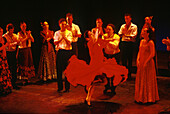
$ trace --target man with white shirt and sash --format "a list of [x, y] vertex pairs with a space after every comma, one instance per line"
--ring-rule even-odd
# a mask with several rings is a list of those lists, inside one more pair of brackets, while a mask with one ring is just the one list
[[128, 79], [131, 79], [132, 67], [132, 65], [133, 51], [135, 40], [136, 42], [137, 30], [137, 26], [131, 22], [132, 19], [131, 14], [125, 14], [125, 16], [124, 16], [126, 24], [123, 24], [120, 29], [118, 33], [120, 37], [122, 37], [121, 47], [122, 59], [122, 65], [126, 66], [127, 67], [129, 72], [128, 75]]

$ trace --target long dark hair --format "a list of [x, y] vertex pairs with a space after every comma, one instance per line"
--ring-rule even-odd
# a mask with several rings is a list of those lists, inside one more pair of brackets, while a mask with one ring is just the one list
[[149, 33], [149, 41], [152, 40], [153, 40], [156, 45], [156, 41], [153, 35], [154, 33], [151, 28], [149, 28], [145, 31], [148, 33]]

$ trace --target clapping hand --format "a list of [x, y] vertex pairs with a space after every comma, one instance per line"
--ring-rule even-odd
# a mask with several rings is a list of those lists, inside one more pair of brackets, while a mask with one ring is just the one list
[[29, 36], [31, 33], [30, 29], [27, 33], [28, 33]]
[[163, 39], [162, 42], [163, 44], [170, 45], [170, 40], [168, 36], [167, 39]]
[[31, 38], [31, 32], [30, 29], [27, 33], [29, 38]]

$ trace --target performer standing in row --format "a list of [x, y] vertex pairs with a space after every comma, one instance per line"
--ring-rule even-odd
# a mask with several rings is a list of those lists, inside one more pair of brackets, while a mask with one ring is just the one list
[[149, 102], [154, 103], [159, 100], [158, 88], [157, 85], [156, 72], [154, 59], [155, 53], [155, 46], [154, 41], [153, 41], [151, 36], [152, 30], [147, 28], [145, 28], [142, 32], [141, 34], [144, 39], [141, 40], [138, 54], [137, 59], [137, 70], [135, 86], [135, 98], [136, 102], [148, 103]]
[[34, 42], [34, 38], [32, 37], [30, 29], [29, 31], [26, 31], [27, 26], [25, 22], [21, 22], [20, 25], [21, 30], [22, 31], [18, 32], [18, 38], [20, 42], [19, 44], [18, 57], [18, 76], [21, 76], [20, 80], [21, 79], [22, 79], [26, 82], [23, 82], [23, 84], [29, 83], [31, 78], [34, 77], [35, 77], [35, 69], [34, 67], [32, 54], [31, 47], [31, 42]]
[[170, 40], [168, 36], [167, 38], [162, 40], [163, 41], [161, 42], [167, 46], [167, 50], [169, 55], [167, 56], [169, 56], [168, 59], [168, 68], [170, 71]]
[[3, 96], [8, 94], [12, 92], [12, 88], [11, 79], [12, 78], [11, 75], [10, 71], [8, 67], [7, 59], [6, 54], [6, 50], [5, 48], [9, 45], [6, 40], [6, 39], [2, 37], [3, 33], [3, 30], [0, 26], [0, 97], [1, 95]]
[[103, 25], [102, 19], [101, 18], [97, 18], [96, 21], [96, 27], [91, 30], [94, 35], [94, 36], [96, 39], [101, 38], [102, 38], [103, 33], [104, 34], [102, 25]]
[[48, 22], [44, 21], [46, 22], [41, 23], [41, 25], [43, 29], [40, 33], [40, 39], [42, 43], [42, 46], [40, 59], [39, 64], [38, 75], [41, 80], [45, 81], [53, 79], [57, 79], [56, 61], [56, 57], [52, 43], [53, 43], [53, 39], [54, 33], [53, 31], [49, 30], [49, 26]]
[[[54, 35], [54, 42], [57, 58], [57, 72], [58, 88], [58, 92], [61, 92], [63, 90], [63, 86], [62, 75], [63, 72], [66, 68], [68, 64], [68, 61], [73, 54], [72, 50], [72, 46], [71, 44], [73, 40], [72, 32], [68, 30], [67, 29], [67, 24], [65, 19], [63, 18], [62, 17], [59, 21], [60, 30], [56, 31]], [[66, 76], [65, 78], [65, 91], [63, 92], [69, 92], [70, 87], [70, 83], [68, 82]]]
[[167, 47], [167, 51], [170, 51], [170, 40], [168, 36], [167, 38], [162, 40], [162, 43], [166, 45]]
[[132, 67], [133, 52], [134, 44], [136, 40], [137, 32], [137, 26], [131, 22], [132, 19], [131, 14], [125, 14], [124, 18], [126, 23], [127, 24], [123, 24], [120, 29], [118, 33], [120, 36], [121, 37], [122, 37], [121, 47], [122, 57], [122, 65], [126, 66], [127, 67], [129, 71], [128, 78], [131, 79]]
[[[148, 16], [150, 17], [145, 17], [145, 25], [144, 23], [143, 27], [141, 31], [142, 31], [146, 28], [149, 29], [153, 30], [152, 31], [151, 35], [150, 35], [152, 38], [155, 44], [156, 42], [155, 28], [152, 26], [152, 20], [153, 16]], [[143, 38], [141, 34], [140, 37], [141, 40]], [[141, 33], [142, 33], [143, 32], [141, 32]]]
[[14, 32], [14, 28], [13, 23], [12, 25], [11, 23], [7, 25], [6, 28], [7, 32], [2, 36], [6, 38], [8, 44], [9, 44], [6, 48], [7, 55], [7, 59], [9, 66], [10, 71], [12, 76], [11, 82], [12, 82], [13, 89], [17, 89], [16, 90], [20, 89], [16, 84], [17, 78], [17, 74], [16, 76], [17, 72], [17, 65], [16, 52], [17, 46], [19, 42], [18, 39], [17, 35], [12, 32]]
[[[142, 34], [143, 30], [148, 29], [152, 30], [151, 31], [150, 35], [149, 35], [154, 42], [155, 46], [155, 50], [156, 48], [156, 36], [155, 29], [152, 25], [152, 20], [153, 16], [148, 16], [146, 17], [145, 18], [145, 24], [143, 26], [142, 31], [141, 29], [140, 39], [144, 39], [142, 36]], [[158, 71], [157, 58], [157, 52], [155, 52], [154, 61], [155, 61], [156, 71]]]
[[[107, 41], [106, 47], [105, 47], [103, 51], [104, 55], [107, 59], [114, 58], [115, 58], [117, 63], [119, 64], [120, 52], [119, 46], [120, 40], [119, 34], [118, 36], [115, 32], [115, 26], [112, 24], [108, 24], [105, 30], [106, 33], [102, 36], [102, 39], [106, 41]], [[111, 89], [111, 93], [116, 94], [115, 90], [116, 88], [116, 86], [113, 86], [113, 80], [114, 76], [110, 78], [107, 78], [108, 82], [106, 86], [105, 84], [105, 90], [103, 91], [106, 95], [107, 91], [107, 90]]]
[[77, 47], [78, 38], [82, 38], [81, 37], [82, 34], [81, 34], [79, 26], [73, 23], [73, 15], [71, 13], [67, 13], [66, 16], [67, 25], [67, 29], [71, 31], [73, 36], [72, 49], [73, 47], [72, 51], [73, 49], [73, 54], [75, 54], [78, 58], [78, 45]]

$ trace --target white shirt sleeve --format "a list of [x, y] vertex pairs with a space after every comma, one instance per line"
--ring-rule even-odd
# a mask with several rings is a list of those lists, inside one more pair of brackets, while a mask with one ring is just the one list
[[123, 32], [124, 26], [123, 24], [120, 28], [120, 29], [118, 33], [120, 35], [123, 33], [122, 30]]
[[54, 38], [54, 42], [59, 41], [59, 31], [56, 31], [53, 38]]
[[81, 34], [80, 29], [78, 25], [76, 25], [75, 28], [76, 28], [77, 34]]
[[135, 25], [132, 31], [131, 37], [132, 36], [133, 37], [137, 36], [137, 26]]

